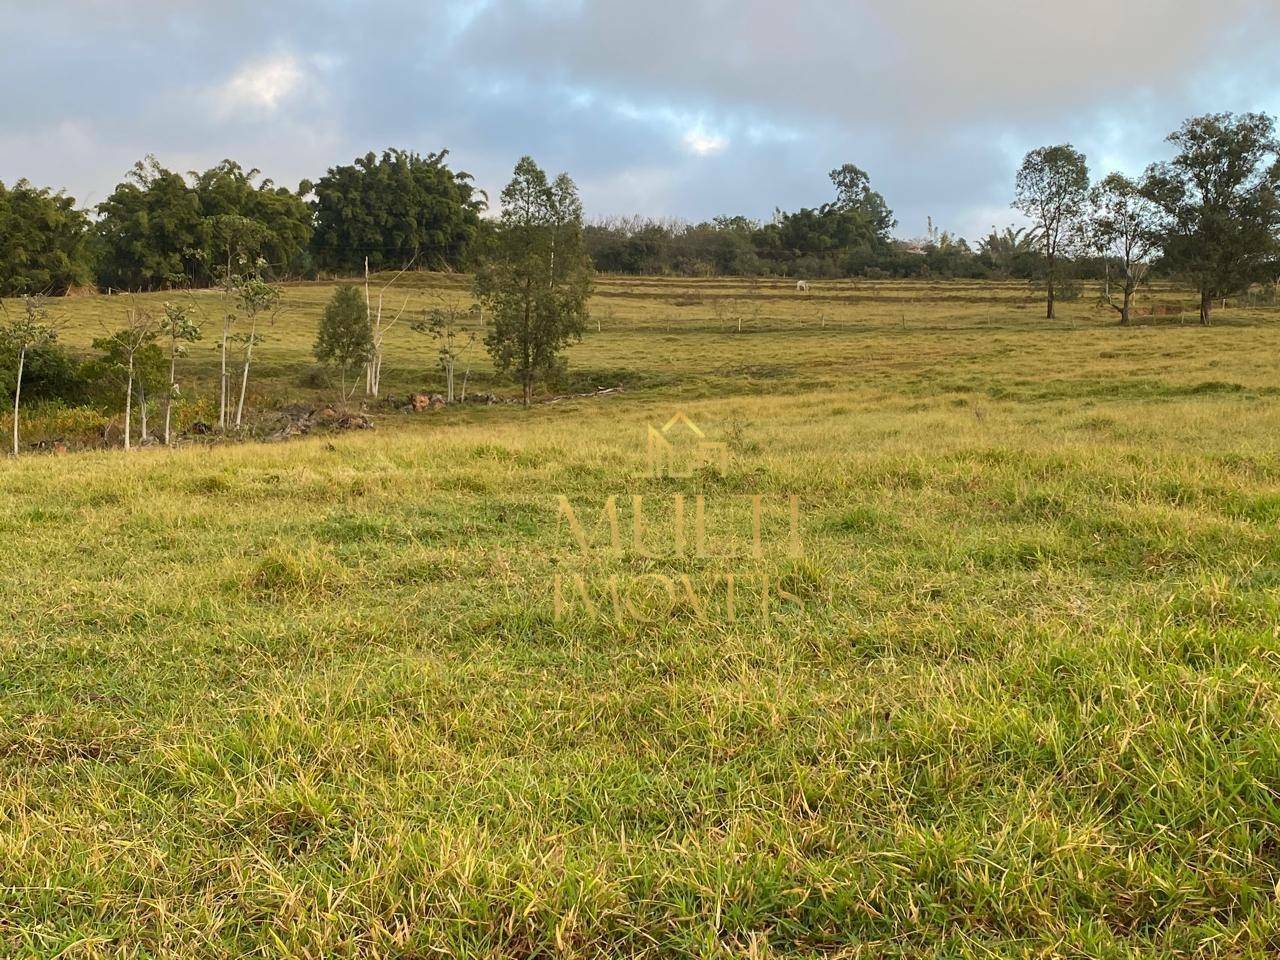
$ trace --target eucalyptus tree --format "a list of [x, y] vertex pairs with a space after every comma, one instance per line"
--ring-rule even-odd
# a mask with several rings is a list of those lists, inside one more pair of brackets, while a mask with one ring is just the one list
[[1131, 320], [1131, 304], [1139, 285], [1147, 275], [1151, 258], [1158, 248], [1160, 210], [1144, 193], [1141, 184], [1120, 173], [1111, 173], [1090, 191], [1091, 220], [1090, 231], [1093, 247], [1107, 260], [1108, 278], [1111, 263], [1117, 263], [1122, 271], [1122, 300], [1118, 306], [1114, 301], [1109, 282], [1104, 294], [1105, 302], [1119, 313], [1121, 325], [1129, 325]]
[[141, 434], [141, 440], [145, 442], [147, 435], [146, 407], [147, 403], [146, 381], [163, 375], [155, 368], [162, 367], [163, 361], [156, 343], [160, 330], [155, 316], [145, 307], [134, 304], [126, 309], [124, 327], [93, 342], [93, 346], [104, 354], [99, 364], [110, 375], [104, 380], [113, 381], [124, 388], [124, 420], [123, 441], [125, 450], [132, 450], [132, 428], [135, 388], [138, 394]]
[[1068, 144], [1038, 148], [1027, 154], [1016, 176], [1014, 207], [1031, 220], [1034, 233], [1044, 254], [1047, 292], [1046, 315], [1048, 319], [1055, 319], [1055, 299], [1064, 257], [1073, 250], [1080, 237], [1089, 189], [1089, 177], [1085, 155]]
[[[427, 311], [423, 319], [414, 322], [411, 327], [414, 331], [431, 337], [437, 344], [439, 365], [444, 375], [446, 402], [452, 403], [455, 399], [455, 376], [457, 364], [467, 357], [477, 338], [477, 331], [464, 327], [463, 318], [471, 313], [455, 303], [442, 299], [439, 305]], [[465, 400], [470, 364], [468, 359], [461, 389], [461, 399]]]
[[231, 339], [241, 344], [243, 361], [239, 394], [234, 424], [237, 430], [242, 427], [249, 378], [254, 348], [266, 338], [259, 331], [260, 325], [264, 323], [272, 326], [280, 308], [282, 293], [280, 286], [269, 283], [257, 275], [240, 280], [237, 292], [238, 307], [247, 319], [249, 328], [246, 332], [232, 335]]
[[166, 392], [164, 416], [164, 442], [167, 447], [172, 444], [172, 414], [173, 404], [180, 394], [176, 373], [177, 359], [186, 355], [188, 345], [202, 338], [202, 327], [192, 316], [194, 308], [166, 301], [159, 324], [161, 334], [168, 340], [168, 388]]
[[22, 386], [28, 355], [32, 351], [53, 343], [57, 337], [57, 328], [53, 322], [44, 297], [38, 295], [23, 297], [21, 313], [11, 317], [0, 300], [0, 344], [13, 359], [15, 366], [12, 435], [12, 456], [17, 457], [20, 451], [20, 432], [19, 421]]
[[1220, 113], [1190, 119], [1166, 139], [1179, 149], [1173, 160], [1153, 165], [1147, 172], [1145, 192], [1165, 215], [1160, 239], [1165, 267], [1194, 284], [1199, 294], [1201, 324], [1210, 324], [1214, 301], [1246, 290], [1252, 283], [1276, 279], [1280, 272], [1280, 146], [1272, 117], [1257, 113], [1240, 114]]
[[476, 275], [475, 293], [493, 323], [485, 342], [498, 370], [512, 373], [522, 386], [524, 405], [531, 404], [536, 379], [553, 374], [563, 365], [563, 349], [583, 335], [592, 283], [592, 269], [583, 244], [582, 209], [574, 182], [563, 173], [552, 182], [530, 157], [523, 157], [516, 166], [513, 178], [502, 193], [502, 213], [494, 231], [491, 255]]

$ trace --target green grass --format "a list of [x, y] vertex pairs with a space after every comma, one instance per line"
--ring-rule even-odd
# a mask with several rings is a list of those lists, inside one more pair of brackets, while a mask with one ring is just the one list
[[[289, 442], [35, 457], [0, 464], [0, 599], [0, 955], [19, 957], [712, 957], [1271, 956], [1280, 937], [1280, 455], [1280, 319], [1273, 311], [1226, 311], [1222, 325], [1118, 328], [1084, 301], [1049, 325], [1022, 288], [956, 284], [815, 284], [832, 316], [820, 327], [810, 302], [784, 289], [648, 280], [605, 282], [595, 303], [602, 326], [571, 352], [570, 386], [625, 384], [623, 394], [533, 407], [495, 406], [380, 417], [377, 431]], [[628, 541], [633, 495], [643, 497], [648, 545], [668, 546], [675, 496], [703, 497], [715, 553], [749, 547], [752, 495], [763, 496], [762, 557], [582, 552], [556, 513], [564, 494], [600, 545], [599, 510], [612, 494]], [[644, 478], [646, 430], [680, 409], [732, 452], [728, 472]], [[299, 285], [264, 357], [257, 405], [281, 403], [301, 376], [325, 287]], [[435, 384], [427, 347], [402, 331], [387, 373], [391, 391]], [[601, 613], [555, 615], [555, 577], [582, 576]], [[102, 298], [65, 303], [75, 346], [120, 302]], [[715, 322], [714, 297], [757, 298], [761, 315], [740, 334]], [[785, 551], [788, 496], [799, 497], [804, 556]], [[793, 597], [759, 614], [763, 576]], [[615, 619], [606, 586], [613, 575], [632, 607]], [[725, 614], [727, 574], [738, 587], [735, 619]], [[668, 602], [655, 573], [681, 586]]]

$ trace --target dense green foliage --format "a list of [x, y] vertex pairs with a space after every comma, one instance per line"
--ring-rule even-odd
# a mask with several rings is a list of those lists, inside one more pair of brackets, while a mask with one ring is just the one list
[[314, 355], [322, 363], [336, 366], [341, 373], [344, 398], [346, 380], [349, 372], [370, 360], [374, 349], [374, 340], [365, 298], [354, 285], [345, 284], [338, 287], [321, 315], [314, 348]]
[[1280, 143], [1276, 138], [1274, 120], [1263, 114], [1214, 114], [1189, 120], [1168, 139], [1180, 151], [1172, 161], [1151, 166], [1147, 174], [1146, 193], [1162, 210], [1167, 220], [1160, 241], [1166, 267], [1195, 285], [1201, 294], [1201, 322], [1209, 323], [1214, 299], [1237, 293], [1256, 282], [1274, 281], [1280, 273]]
[[27, 294], [62, 295], [75, 286], [89, 282], [93, 274], [88, 238], [88, 218], [85, 212], [76, 208], [74, 199], [45, 188], [37, 188], [25, 180], [20, 180], [9, 189], [0, 181], [0, 295], [9, 297]]
[[1036, 149], [1027, 154], [1016, 175], [1014, 207], [1030, 220], [1033, 233], [1043, 253], [1043, 278], [1046, 289], [1046, 317], [1054, 320], [1056, 293], [1064, 279], [1063, 264], [1086, 244], [1084, 221], [1090, 185], [1086, 156], [1068, 143]]
[[[1079, 281], [1120, 276], [1130, 295], [1148, 274], [1186, 279], [1201, 289], [1206, 316], [1214, 300], [1276, 278], [1280, 208], [1273, 122], [1267, 116], [1221, 114], [1192, 119], [1168, 139], [1181, 151], [1173, 161], [1152, 166], [1141, 181], [1102, 178], [1091, 195], [1085, 157], [1067, 144], [1031, 151], [1015, 179], [1015, 205], [1031, 222], [1030, 230], [995, 228], [975, 244], [932, 226], [921, 240], [894, 239], [894, 214], [865, 171], [850, 163], [830, 172], [835, 197], [816, 207], [780, 211], [766, 224], [743, 216], [721, 216], [698, 224], [628, 217], [594, 222], [581, 231], [585, 251], [600, 272], [634, 275], [909, 278], [1024, 279], [1043, 285], [1049, 302], [1079, 294]], [[455, 271], [480, 266], [494, 246], [495, 222], [479, 218], [488, 201], [466, 173], [450, 169], [447, 150], [424, 155], [392, 148], [331, 169], [315, 183], [303, 181], [294, 193], [227, 159], [204, 173], [178, 174], [148, 156], [97, 209], [99, 221], [92, 227], [70, 198], [21, 183], [8, 191], [0, 184], [0, 294], [64, 290], [95, 275], [100, 286], [129, 290], [211, 285], [224, 275], [313, 276], [321, 269], [345, 275], [407, 267]], [[1108, 182], [1163, 212], [1138, 248], [1116, 237], [1113, 217], [1097, 205], [1097, 191]], [[1143, 251], [1137, 261], [1126, 262], [1125, 248]]]
[[582, 242], [582, 207], [573, 181], [563, 172], [553, 181], [527, 156], [517, 164], [512, 180], [502, 193], [502, 214], [495, 233], [490, 258], [476, 275], [475, 293], [493, 322], [485, 341], [498, 369], [511, 372], [522, 385], [525, 405], [531, 402], [534, 383], [539, 378], [554, 375], [561, 367], [563, 349], [582, 335], [591, 287], [591, 264]]
[[207, 171], [186, 177], [162, 167], [153, 156], [139, 162], [105, 202], [99, 205], [97, 230], [100, 244], [99, 283], [108, 288], [146, 290], [185, 286], [207, 286], [228, 270], [233, 273], [254, 264], [280, 276], [289, 273], [305, 250], [312, 232], [310, 212], [300, 197], [265, 180], [255, 185], [256, 170], [246, 171], [229, 159]]
[[[83, 401], [87, 395], [88, 380], [81, 363], [65, 346], [53, 341], [28, 346], [25, 356], [22, 383], [22, 398], [24, 403], [56, 402], [75, 403]], [[10, 344], [0, 345], [0, 396], [12, 398], [17, 384], [17, 354]]]
[[[587, 248], [597, 268], [605, 272], [632, 274], [671, 273], [690, 276], [779, 274], [806, 277], [830, 277], [856, 275], [890, 268], [905, 256], [889, 238], [896, 223], [882, 195], [871, 189], [867, 174], [850, 163], [829, 174], [836, 189], [836, 199], [817, 208], [803, 208], [793, 213], [777, 212], [772, 222], [763, 225], [744, 217], [722, 217], [696, 225], [634, 218], [595, 223], [586, 229]], [[914, 271], [900, 263], [892, 272], [905, 275]]]
[[370, 269], [399, 268], [412, 264], [427, 269], [459, 269], [464, 265], [484, 204], [484, 195], [474, 188], [469, 174], [453, 171], [446, 165], [447, 150], [423, 156], [410, 151], [386, 150], [380, 156], [370, 153], [351, 164], [333, 168], [314, 185], [316, 230], [313, 248], [318, 263], [324, 268], [349, 275], [362, 271], [367, 257]]

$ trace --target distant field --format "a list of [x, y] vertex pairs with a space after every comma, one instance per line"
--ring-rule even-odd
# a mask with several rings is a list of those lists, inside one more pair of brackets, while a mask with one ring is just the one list
[[[0, 463], [0, 955], [18, 957], [715, 957], [1270, 956], [1280, 940], [1280, 310], [1229, 308], [1206, 330], [1171, 313], [1123, 330], [1087, 296], [1050, 323], [1025, 285], [820, 282], [808, 298], [776, 282], [603, 279], [559, 394], [621, 384], [622, 393], [534, 406], [469, 406], [427, 415], [379, 414], [377, 430], [288, 442], [31, 457]], [[255, 407], [327, 395], [308, 379], [314, 325], [332, 285], [290, 285], [284, 314], [263, 351]], [[428, 341], [400, 326], [390, 341], [386, 390], [441, 389]], [[59, 301], [70, 345], [81, 349], [124, 309], [124, 297]], [[647, 476], [652, 434], [680, 411], [703, 433], [672, 424], [673, 457], [705, 459], [690, 477]], [[426, 276], [400, 286], [414, 308], [467, 293], [464, 278]], [[514, 395], [478, 352], [471, 389]], [[212, 343], [195, 354], [193, 390], [211, 390]], [[615, 497], [622, 549], [613, 552], [601, 510]], [[563, 514], [567, 501], [589, 542], [585, 552]], [[1162, 289], [1155, 301], [1172, 308], [1194, 298]]]

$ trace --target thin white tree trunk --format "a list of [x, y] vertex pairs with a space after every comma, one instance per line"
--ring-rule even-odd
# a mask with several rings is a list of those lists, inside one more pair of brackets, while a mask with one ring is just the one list
[[246, 344], [245, 359], [242, 375], [242, 380], [235, 422], [236, 429], [240, 429], [242, 425], [242, 418], [247, 390], [247, 386], [253, 347], [256, 335], [256, 317], [250, 329], [249, 339]]
[[228, 384], [227, 356], [228, 328], [224, 317], [224, 323], [221, 344], [221, 365], [219, 405], [220, 409], [219, 418], [219, 429], [225, 433], [227, 425], [227, 414], [228, 406], [227, 402]]
[[124, 435], [124, 446], [126, 451], [131, 449], [132, 398], [133, 392], [133, 379], [134, 363], [132, 354], [130, 354], [129, 360], [126, 393], [126, 401]]
[[140, 443], [145, 444], [148, 436], [148, 404], [145, 389], [145, 382], [140, 378], [138, 382], [139, 405], [140, 421]]
[[25, 345], [20, 351], [15, 390], [13, 413], [13, 426], [12, 453], [15, 458], [19, 456], [19, 418], [20, 396], [25, 363]]
[[176, 347], [171, 345], [171, 359], [169, 375], [169, 386], [165, 404], [164, 423], [164, 442], [166, 446], [171, 446], [171, 418], [174, 394], [176, 389]]

